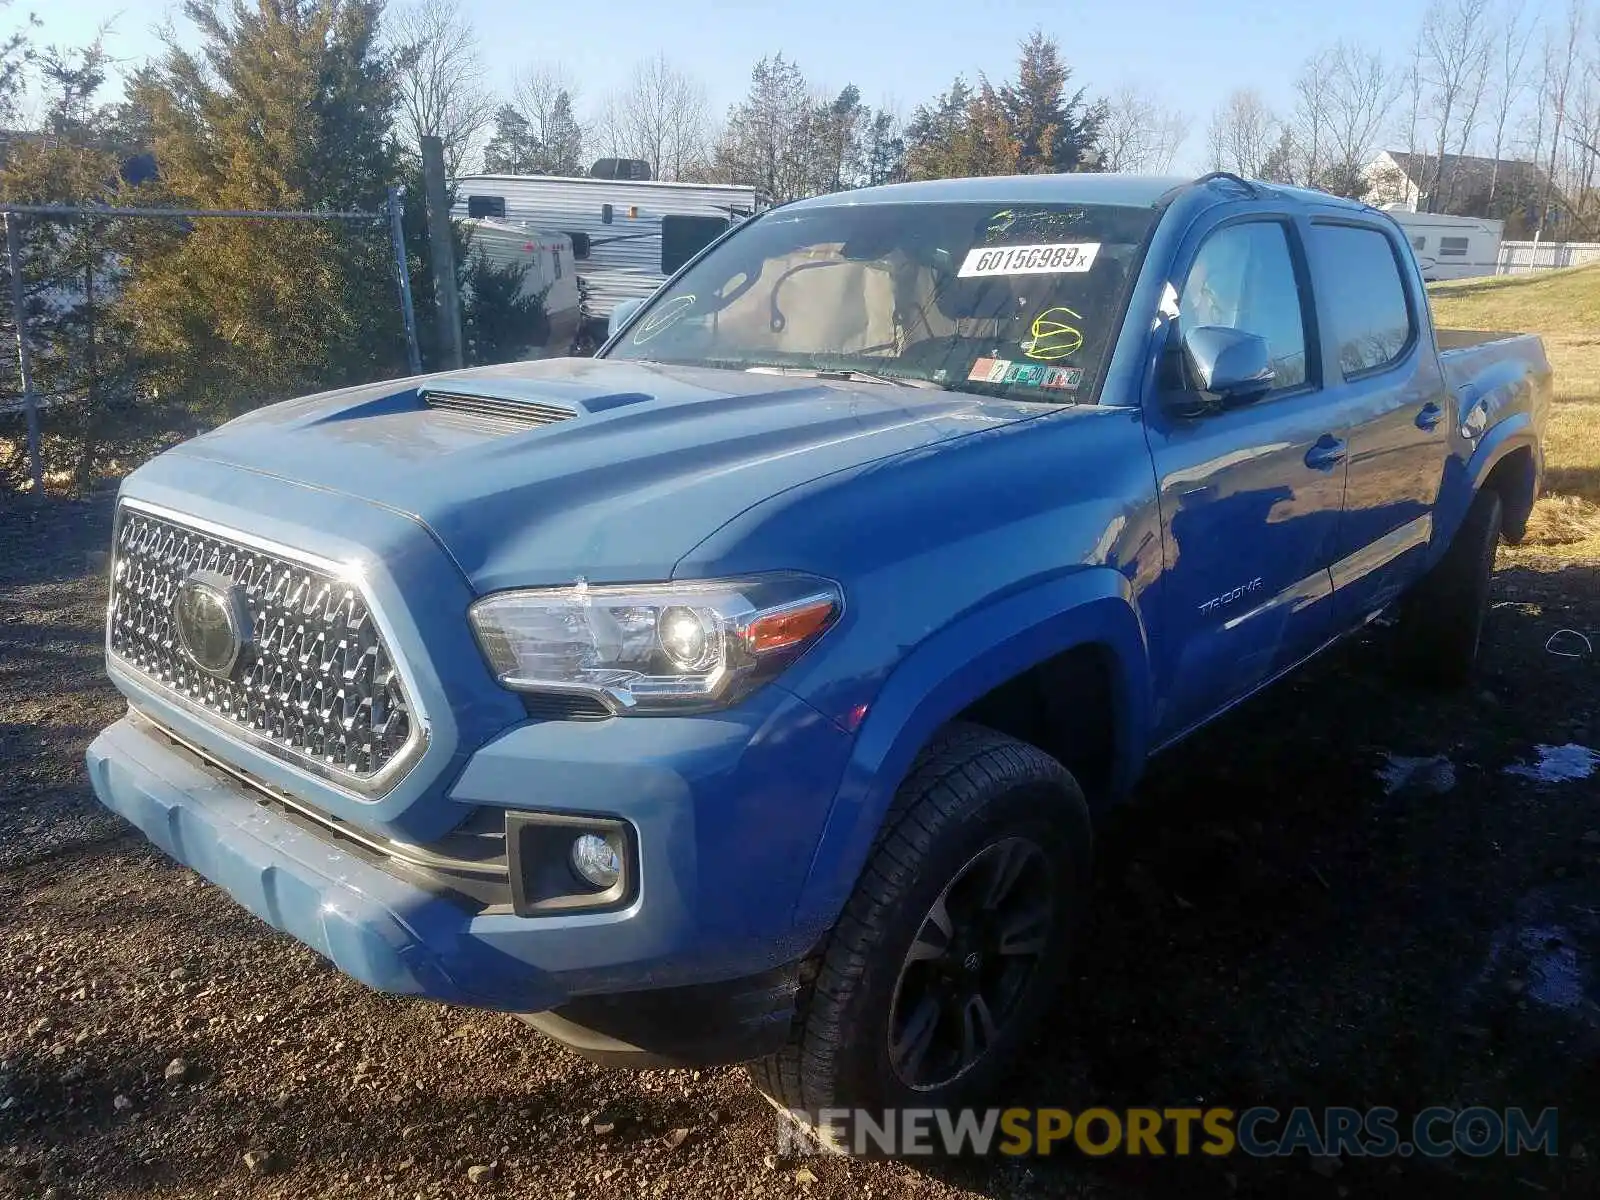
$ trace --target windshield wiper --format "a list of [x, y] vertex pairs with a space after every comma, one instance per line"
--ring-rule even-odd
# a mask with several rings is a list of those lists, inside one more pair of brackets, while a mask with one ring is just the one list
[[851, 368], [812, 368], [793, 366], [757, 365], [744, 368], [747, 373], [766, 373], [807, 376], [822, 379], [875, 383], [903, 387], [944, 390], [943, 385], [917, 378], [889, 376]]

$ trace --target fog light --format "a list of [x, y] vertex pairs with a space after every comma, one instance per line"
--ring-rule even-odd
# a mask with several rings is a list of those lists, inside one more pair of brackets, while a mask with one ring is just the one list
[[610, 888], [618, 882], [622, 868], [621, 855], [608, 839], [592, 834], [583, 834], [574, 840], [570, 855], [571, 866], [580, 878], [594, 887], [602, 890]]

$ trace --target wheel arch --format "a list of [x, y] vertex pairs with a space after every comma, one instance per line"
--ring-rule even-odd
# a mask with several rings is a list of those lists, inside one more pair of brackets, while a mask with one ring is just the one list
[[1467, 457], [1452, 457], [1446, 461], [1444, 477], [1435, 509], [1432, 562], [1436, 562], [1445, 552], [1478, 492], [1489, 485], [1500, 494], [1505, 511], [1505, 537], [1514, 542], [1521, 539], [1542, 481], [1543, 463], [1537, 430], [1531, 414], [1524, 412], [1510, 415], [1486, 431]]
[[862, 723], [796, 906], [795, 924], [827, 929], [848, 900], [898, 789], [924, 746], [953, 719], [973, 719], [982, 702], [1040, 671], [1065, 671], [1092, 663], [1102, 675], [1110, 710], [1108, 747], [1102, 765], [1105, 775], [1096, 797], [1102, 804], [1132, 788], [1148, 748], [1151, 691], [1145, 633], [1126, 577], [1110, 567], [1077, 570], [979, 608], [928, 637], [903, 658], [878, 693]]
[[1532, 443], [1519, 442], [1508, 447], [1498, 456], [1482, 479], [1479, 488], [1493, 489], [1499, 494], [1503, 508], [1503, 534], [1507, 541], [1514, 543], [1522, 541], [1539, 489], [1539, 468]]

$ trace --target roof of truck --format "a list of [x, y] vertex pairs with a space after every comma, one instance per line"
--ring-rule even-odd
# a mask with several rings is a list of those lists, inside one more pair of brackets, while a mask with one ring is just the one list
[[1223, 177], [1156, 176], [1106, 173], [1060, 173], [933, 180], [882, 186], [832, 193], [794, 202], [785, 208], [807, 208], [880, 203], [950, 203], [971, 202], [1011, 204], [1021, 202], [1074, 202], [1153, 207], [1179, 189], [1191, 186], [1207, 186], [1241, 195], [1243, 186], [1253, 187], [1265, 195], [1290, 198], [1302, 202], [1365, 208], [1359, 203], [1311, 189], [1257, 182], [1246, 185]]

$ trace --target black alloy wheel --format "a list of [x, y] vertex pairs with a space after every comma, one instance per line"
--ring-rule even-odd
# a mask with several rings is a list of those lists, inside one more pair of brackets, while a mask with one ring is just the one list
[[932, 905], [904, 959], [891, 1006], [888, 1050], [890, 1063], [902, 1083], [918, 1092], [942, 1088], [963, 1076], [989, 1052], [1015, 1010], [1048, 945], [1055, 918], [1049, 861], [1043, 849], [1025, 837], [1007, 837], [985, 847], [961, 868]]

